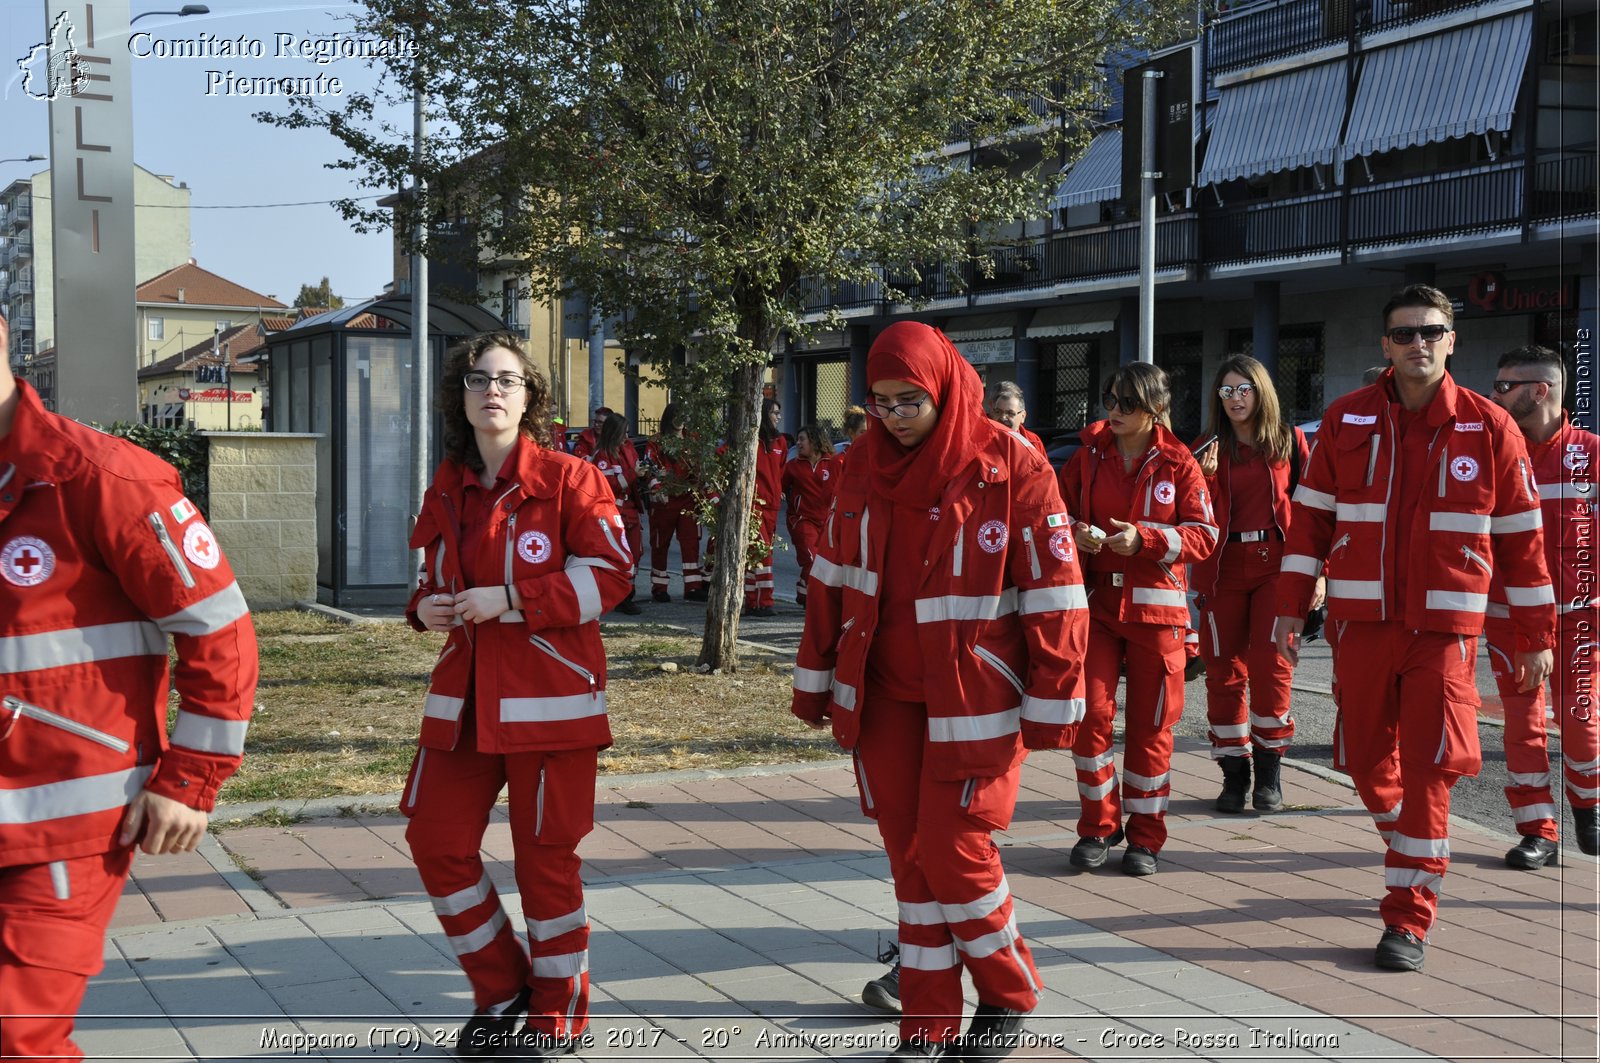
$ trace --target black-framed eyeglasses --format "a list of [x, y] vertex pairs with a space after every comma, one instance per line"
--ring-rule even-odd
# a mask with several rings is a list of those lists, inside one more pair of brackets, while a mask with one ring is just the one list
[[1249, 383], [1244, 383], [1235, 386], [1227, 385], [1218, 386], [1217, 395], [1225, 400], [1229, 400], [1237, 396], [1242, 399], [1251, 397], [1256, 391], [1255, 386]]
[[462, 383], [467, 390], [474, 392], [486, 392], [491, 382], [497, 385], [500, 391], [508, 394], [519, 390], [528, 384], [527, 378], [514, 374], [503, 374], [493, 377], [481, 372], [469, 372], [463, 376]]
[[1410, 345], [1419, 334], [1426, 343], [1434, 343], [1439, 341], [1451, 330], [1449, 326], [1441, 324], [1428, 324], [1421, 326], [1401, 326], [1388, 329], [1385, 334], [1390, 341], [1400, 345]]
[[1492, 382], [1494, 392], [1501, 395], [1507, 394], [1521, 386], [1549, 382], [1542, 380], [1512, 380], [1498, 379]]
[[909, 419], [918, 416], [923, 406], [930, 401], [930, 397], [926, 396], [919, 400], [887, 404], [868, 402], [863, 404], [864, 411], [874, 417], [881, 419], [886, 418], [892, 415], [898, 418]]
[[1119, 411], [1125, 415], [1130, 415], [1146, 408], [1137, 397], [1118, 396], [1108, 392], [1102, 395], [1102, 404], [1108, 412]]

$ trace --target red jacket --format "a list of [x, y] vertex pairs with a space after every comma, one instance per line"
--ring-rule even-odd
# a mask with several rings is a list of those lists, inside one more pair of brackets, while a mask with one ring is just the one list
[[[1220, 544], [1225, 544], [1231, 531], [1231, 480], [1232, 464], [1225, 447], [1218, 441], [1218, 468], [1215, 476], [1204, 478], [1210, 492], [1218, 529], [1219, 548], [1191, 566], [1190, 578], [1195, 591], [1207, 596], [1215, 594], [1223, 551]], [[1303, 472], [1309, 459], [1309, 445], [1302, 431], [1297, 427], [1292, 429], [1294, 454], [1290, 462], [1268, 463], [1268, 469], [1273, 491], [1272, 506], [1275, 526], [1286, 542], [1291, 513], [1291, 481], [1295, 467]], [[1246, 528], [1241, 531], [1261, 530]]]
[[753, 504], [758, 511], [770, 512], [776, 520], [775, 515], [781, 503], [783, 492], [782, 483], [784, 468], [791, 445], [787, 437], [780, 433], [773, 440], [759, 444], [756, 467], [756, 483]]
[[447, 750], [456, 746], [468, 689], [477, 701], [478, 749], [498, 753], [604, 747], [612, 741], [606, 714], [606, 662], [597, 619], [627, 596], [631, 561], [622, 537], [622, 521], [603, 476], [591, 465], [564, 453], [545, 450], [525, 438], [509, 459], [511, 485], [495, 499], [485, 542], [477, 552], [478, 571], [462, 572], [458, 539], [465, 477], [475, 475], [454, 460], [443, 461], [428, 492], [410, 546], [424, 550], [424, 570], [406, 611], [413, 628], [424, 629], [415, 611], [422, 597], [437, 592], [453, 593], [469, 587], [514, 584], [524, 606], [491, 622], [453, 627], [435, 665], [426, 699], [420, 745]]
[[[584, 459], [588, 458], [597, 450], [597, 434], [595, 429], [588, 428], [579, 433], [570, 452], [575, 456]], [[625, 439], [620, 450], [625, 461], [635, 466], [639, 463], [637, 451], [631, 439]]]
[[[1563, 425], [1548, 442], [1528, 444], [1530, 463], [1540, 496], [1546, 565], [1551, 576], [1559, 614], [1596, 608], [1600, 601], [1595, 581], [1594, 552], [1596, 548], [1594, 512], [1600, 478], [1600, 437], [1573, 425], [1564, 413]], [[1510, 615], [1503, 579], [1498, 571], [1491, 586], [1487, 615], [1502, 618]]]
[[[1554, 596], [1544, 558], [1539, 501], [1520, 430], [1507, 414], [1486, 398], [1458, 387], [1448, 374], [1423, 416], [1432, 430], [1425, 476], [1413, 499], [1393, 497], [1401, 461], [1398, 411], [1391, 368], [1374, 384], [1337, 399], [1326, 412], [1296, 495], [1279, 585], [1279, 616], [1305, 616], [1316, 576], [1326, 567], [1329, 619], [1365, 621], [1399, 620], [1411, 629], [1472, 635], [1482, 632], [1492, 571], [1502, 568], [1511, 592], [1510, 614], [1521, 652], [1553, 646]], [[1398, 511], [1403, 504], [1413, 506], [1411, 542], [1397, 543]], [[1407, 601], [1393, 602], [1396, 569], [1407, 566]]]
[[[1027, 749], [1069, 746], [1084, 713], [1083, 657], [1087, 641], [1086, 601], [1067, 516], [1044, 458], [998, 425], [974, 462], [946, 486], [938, 508], [938, 523], [927, 558], [896, 551], [887, 529], [887, 502], [872, 494], [866, 461], [855, 461], [846, 469], [811, 572], [806, 620], [794, 675], [793, 713], [813, 723], [831, 716], [835, 738], [846, 748], [854, 748], [859, 732], [859, 695], [874, 640], [893, 640], [893, 652], [911, 654], [925, 663], [930, 769], [941, 781], [994, 776], [1011, 769]], [[885, 566], [901, 566], [896, 573], [917, 580], [915, 630], [878, 630], [878, 589]]]
[[624, 447], [620, 459], [592, 453], [581, 457], [594, 466], [606, 479], [612, 490], [614, 501], [619, 511], [626, 516], [637, 516], [640, 511], [639, 498], [639, 469], [631, 447]]
[[691, 494], [698, 479], [687, 457], [690, 442], [686, 437], [653, 437], [646, 443], [646, 455], [640, 469], [648, 500], [653, 504]]
[[827, 456], [814, 464], [802, 458], [791, 459], [784, 467], [782, 477], [783, 495], [788, 507], [788, 520], [790, 524], [805, 521], [820, 525], [826, 519], [833, 500], [838, 471], [842, 464], [841, 457]]
[[[1217, 548], [1218, 532], [1205, 483], [1194, 457], [1169, 430], [1157, 424], [1151, 446], [1140, 465], [1134, 487], [1134, 506], [1131, 513], [1096, 514], [1090, 505], [1094, 479], [1104, 460], [1119, 460], [1116, 440], [1106, 420], [1088, 425], [1081, 434], [1084, 445], [1060, 471], [1061, 493], [1082, 520], [1111, 533], [1110, 517], [1140, 526], [1141, 550], [1123, 561], [1125, 572], [1118, 613], [1121, 621], [1187, 627], [1189, 623], [1184, 565], [1203, 561]], [[1086, 570], [1091, 580], [1098, 568], [1096, 556], [1086, 559]], [[1096, 586], [1095, 594], [1118, 593], [1115, 586]]]
[[[19, 402], [0, 472], [0, 731], [12, 730], [0, 743], [0, 866], [46, 862], [112, 851], [127, 803], [143, 788], [209, 813], [220, 786], [239, 766], [258, 676], [257, 643], [244, 598], [212, 532], [183, 494], [176, 470], [143, 449], [46, 411], [29, 385], [19, 382]], [[176, 646], [177, 717], [168, 737], [168, 636]]]

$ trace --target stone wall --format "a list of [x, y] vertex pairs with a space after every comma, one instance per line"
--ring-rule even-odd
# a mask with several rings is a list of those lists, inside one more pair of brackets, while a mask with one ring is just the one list
[[209, 431], [209, 520], [252, 610], [283, 608], [316, 600], [317, 534], [315, 499], [317, 434]]

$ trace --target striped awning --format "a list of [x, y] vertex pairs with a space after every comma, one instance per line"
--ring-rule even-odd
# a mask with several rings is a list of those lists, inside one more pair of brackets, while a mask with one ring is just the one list
[[1118, 199], [1121, 193], [1122, 132], [1120, 128], [1105, 130], [1097, 134], [1084, 154], [1066, 171], [1051, 202], [1051, 209], [1056, 210]]
[[1531, 10], [1385, 48], [1368, 56], [1361, 71], [1349, 129], [1341, 154], [1344, 160], [1413, 146], [1510, 129], [1530, 48], [1534, 14]]
[[1208, 145], [1196, 184], [1205, 185], [1317, 165], [1332, 165], [1337, 155], [1346, 107], [1346, 70], [1344, 62], [1331, 62], [1221, 88]]

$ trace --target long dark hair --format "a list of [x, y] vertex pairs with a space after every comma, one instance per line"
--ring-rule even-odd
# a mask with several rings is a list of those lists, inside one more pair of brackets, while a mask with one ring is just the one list
[[550, 389], [546, 379], [514, 334], [502, 330], [475, 335], [457, 344], [447, 354], [437, 402], [444, 424], [443, 448], [447, 457], [476, 472], [483, 471], [484, 463], [478, 450], [475, 433], [465, 414], [465, 386], [462, 380], [486, 351], [499, 346], [509, 350], [517, 359], [526, 382], [527, 404], [518, 425], [521, 436], [534, 440], [543, 449], [554, 449], [549, 420]]
[[1282, 417], [1280, 403], [1273, 384], [1263, 364], [1250, 355], [1231, 355], [1220, 364], [1215, 375], [1209, 405], [1209, 417], [1206, 433], [1218, 435], [1218, 443], [1234, 462], [1240, 458], [1236, 434], [1224, 408], [1223, 401], [1217, 391], [1225, 377], [1231, 374], [1244, 377], [1254, 388], [1257, 401], [1255, 414], [1249, 427], [1251, 436], [1250, 445], [1262, 453], [1270, 465], [1289, 461], [1294, 448], [1293, 432]]
[[1103, 394], [1135, 398], [1146, 411], [1151, 413], [1159, 424], [1171, 430], [1171, 396], [1168, 376], [1164, 369], [1147, 362], [1132, 362], [1119, 366], [1106, 383]]
[[779, 408], [781, 404], [775, 399], [767, 399], [762, 402], [759, 424], [759, 436], [762, 443], [768, 443], [778, 438], [781, 434], [779, 430], [769, 424], [768, 415], [771, 410]]
[[662, 437], [673, 436], [682, 428], [680, 407], [675, 403], [668, 403], [664, 408], [659, 420], [657, 436]]
[[622, 416], [611, 412], [603, 420], [596, 437], [596, 452], [614, 458], [620, 458], [623, 446], [627, 439], [626, 422]]

